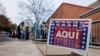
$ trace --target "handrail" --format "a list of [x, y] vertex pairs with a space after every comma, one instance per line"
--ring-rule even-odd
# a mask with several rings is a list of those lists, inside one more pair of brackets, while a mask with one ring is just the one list
[[98, 23], [100, 22], [100, 20], [96, 20], [91, 22], [93, 23], [91, 24]]

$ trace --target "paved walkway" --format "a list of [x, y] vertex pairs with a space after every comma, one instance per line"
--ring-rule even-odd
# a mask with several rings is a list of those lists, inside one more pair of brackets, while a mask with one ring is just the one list
[[28, 41], [20, 41], [16, 40], [11, 42], [10, 42], [0, 45], [0, 56], [43, 56], [35, 44], [32, 44], [34, 43], [30, 40]]
[[[69, 49], [56, 47], [51, 46], [47, 46], [47, 44], [43, 43], [45, 44], [37, 44], [37, 46], [44, 55], [47, 55], [45, 54], [50, 55], [57, 55], [70, 54], [71, 52], [71, 50]], [[100, 49], [97, 49], [89, 48], [88, 56], [100, 56]], [[83, 52], [82, 51], [82, 53], [83, 53]], [[85, 56], [86, 56], [86, 55], [85, 54]]]
[[[44, 43], [36, 44], [34, 44], [33, 41], [29, 40], [28, 41], [24, 41], [12, 40], [14, 41], [7, 42], [3, 44], [0, 45], [0, 56], [42, 56], [47, 54], [48, 55], [61, 55], [70, 54], [71, 52], [71, 51], [65, 48], [52, 47], [50, 46], [48, 47], [46, 43], [42, 44]], [[89, 56], [100, 56], [100, 50], [96, 49], [91, 49], [90, 47], [89, 52]]]

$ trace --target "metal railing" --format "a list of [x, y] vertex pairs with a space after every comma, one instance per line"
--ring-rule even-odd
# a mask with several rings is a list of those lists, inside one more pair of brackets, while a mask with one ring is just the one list
[[91, 32], [92, 30], [91, 34], [90, 41], [90, 46], [95, 47], [100, 47], [100, 20], [97, 20], [92, 22], [92, 27]]
[[48, 27], [47, 29], [48, 25], [47, 24], [45, 28], [41, 28], [41, 24], [39, 27], [39, 28], [38, 32], [39, 30], [38, 34], [38, 38], [35, 37], [34, 41], [35, 39], [35, 42], [47, 42], [48, 32]]

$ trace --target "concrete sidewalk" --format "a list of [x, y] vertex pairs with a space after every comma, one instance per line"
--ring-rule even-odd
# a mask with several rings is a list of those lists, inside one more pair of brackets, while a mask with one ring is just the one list
[[48, 46], [45, 44], [37, 44], [37, 46], [40, 50], [43, 55], [46, 56], [66, 56], [66, 54], [70, 54], [71, 52], [71, 51], [64, 48], [61, 48]]
[[[56, 56], [60, 55], [58, 56], [64, 56], [68, 54], [71, 54], [71, 50], [64, 48], [55, 47], [51, 46], [47, 46], [47, 44], [43, 43], [39, 43], [41, 44], [36, 44], [37, 46], [40, 50], [43, 55], [51, 56], [49, 55], [54, 56], [52, 55]], [[89, 48], [88, 56], [100, 56], [100, 49], [97, 49]]]
[[[5, 42], [7, 43], [0, 45], [0, 56], [45, 56], [46, 55], [51, 56], [49, 55], [54, 56], [52, 55], [61, 56], [65, 56], [66, 54], [70, 54], [71, 52], [69, 49], [56, 47], [49, 46], [48, 47], [46, 43], [41, 43], [39, 44], [35, 43], [31, 40], [25, 41], [20, 41], [22, 40], [18, 41], [17, 39], [9, 42]], [[96, 49], [94, 49], [90, 48], [89, 51], [89, 55], [87, 56], [100, 56], [100, 50]]]
[[30, 40], [26, 41], [20, 41], [16, 40], [5, 44], [0, 45], [0, 56], [43, 56], [35, 44], [32, 44], [34, 43]]

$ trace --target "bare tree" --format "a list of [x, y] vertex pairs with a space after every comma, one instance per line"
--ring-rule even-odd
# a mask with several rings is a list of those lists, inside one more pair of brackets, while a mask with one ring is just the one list
[[[37, 22], [40, 22], [41, 19], [44, 20], [46, 16], [50, 15], [50, 13], [54, 10], [50, 9], [53, 5], [50, 6], [49, 5], [51, 2], [52, 4], [52, 1], [46, 2], [46, 0], [27, 0], [27, 2], [20, 2], [19, 5], [20, 9], [21, 7], [21, 12], [19, 13], [21, 16], [25, 16], [28, 20], [29, 19], [35, 18]], [[49, 7], [47, 8], [48, 5]], [[32, 22], [31, 21], [31, 23], [32, 23]]]
[[2, 4], [1, 2], [0, 4], [0, 15], [6, 15], [6, 9]]

